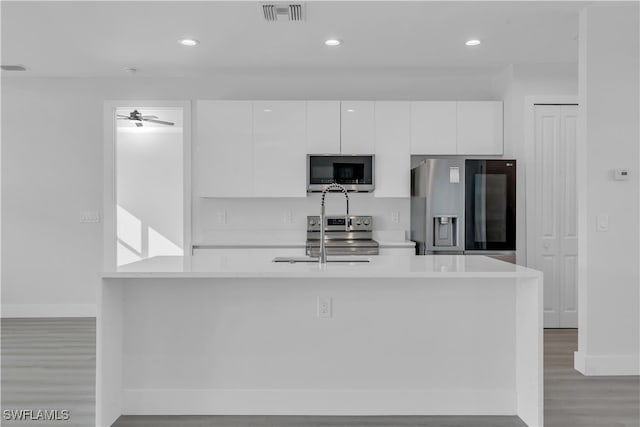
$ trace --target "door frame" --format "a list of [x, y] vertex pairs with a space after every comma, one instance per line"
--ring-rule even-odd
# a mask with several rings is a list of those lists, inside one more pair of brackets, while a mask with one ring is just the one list
[[192, 184], [191, 173], [191, 132], [192, 124], [191, 120], [192, 106], [190, 101], [109, 100], [104, 102], [103, 128], [104, 132], [103, 157], [103, 271], [115, 271], [117, 267], [116, 246], [116, 206], [117, 202], [116, 185], [116, 122], [114, 118], [116, 110], [126, 108], [164, 109], [182, 108], [183, 114], [183, 130], [182, 134], [183, 142], [183, 250], [184, 262], [185, 266], [190, 262], [192, 242], [191, 229], [191, 188]]
[[[541, 104], [574, 105], [579, 104], [579, 96], [563, 95], [561, 96], [526, 96], [524, 112], [525, 154], [525, 207], [526, 229], [526, 265], [529, 266], [535, 265], [536, 246], [536, 223], [535, 202], [536, 198], [535, 185], [536, 156], [535, 137], [535, 104]], [[578, 153], [576, 163], [578, 165], [580, 157], [581, 146], [578, 142], [576, 149]]]

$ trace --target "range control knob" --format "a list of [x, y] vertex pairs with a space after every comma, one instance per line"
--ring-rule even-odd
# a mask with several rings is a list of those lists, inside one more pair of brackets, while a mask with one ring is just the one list
[[361, 221], [358, 219], [356, 222], [356, 226], [360, 226], [361, 225]]
[[368, 226], [370, 224], [370, 220], [368, 219], [364, 219], [363, 223], [364, 223], [365, 226]]
[[311, 218], [309, 220], [309, 224], [312, 226], [314, 226], [316, 223], [315, 219]]

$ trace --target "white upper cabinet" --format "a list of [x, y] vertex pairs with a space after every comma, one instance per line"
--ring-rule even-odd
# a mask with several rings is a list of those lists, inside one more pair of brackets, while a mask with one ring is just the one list
[[195, 188], [200, 197], [244, 197], [253, 195], [253, 177], [251, 169], [245, 166], [252, 164], [253, 155], [252, 146], [252, 103], [248, 101], [197, 101], [194, 163], [197, 168], [197, 176]]
[[418, 155], [503, 155], [503, 110], [501, 101], [417, 101], [412, 103], [411, 122], [411, 153]]
[[456, 114], [457, 106], [455, 101], [416, 101], [411, 103], [411, 154], [417, 154], [457, 155], [457, 118]]
[[306, 101], [253, 101], [253, 157], [254, 197], [306, 197]]
[[378, 101], [197, 101], [194, 151], [195, 179], [194, 189], [200, 197], [306, 197], [306, 154], [375, 154], [375, 196], [380, 197], [409, 197], [410, 155], [503, 155], [503, 109], [501, 101]]
[[462, 101], [457, 103], [457, 148], [458, 154], [479, 155], [503, 155], [503, 105], [501, 101]]
[[312, 154], [340, 154], [340, 101], [306, 101], [306, 117], [307, 121], [306, 134], [307, 153]]
[[341, 101], [341, 154], [373, 154], [375, 149], [374, 144], [375, 123], [374, 106], [374, 101]]
[[411, 103], [399, 101], [385, 101], [375, 103], [375, 197], [410, 197], [410, 172], [411, 120]]

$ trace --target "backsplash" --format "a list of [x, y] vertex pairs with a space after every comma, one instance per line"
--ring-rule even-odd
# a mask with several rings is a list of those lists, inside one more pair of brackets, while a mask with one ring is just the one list
[[[321, 193], [313, 193], [304, 198], [195, 198], [192, 216], [193, 244], [214, 244], [272, 243], [273, 239], [295, 243], [303, 243], [306, 237], [306, 215], [319, 215], [321, 198]], [[402, 232], [406, 234], [409, 229], [410, 198], [376, 198], [370, 193], [349, 193], [350, 213], [374, 216], [374, 231], [395, 231], [397, 235]], [[325, 198], [326, 214], [345, 214], [345, 200], [341, 194], [331, 194]]]

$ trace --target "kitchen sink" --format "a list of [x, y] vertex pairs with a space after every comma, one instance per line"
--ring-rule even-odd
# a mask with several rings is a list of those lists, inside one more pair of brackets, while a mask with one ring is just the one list
[[[273, 262], [292, 263], [290, 264], [299, 263], [318, 263], [318, 257], [277, 257], [273, 259]], [[342, 257], [328, 257], [327, 260], [328, 263], [338, 262], [345, 263], [366, 263], [370, 262], [370, 258], [356, 258], [348, 256]]]

